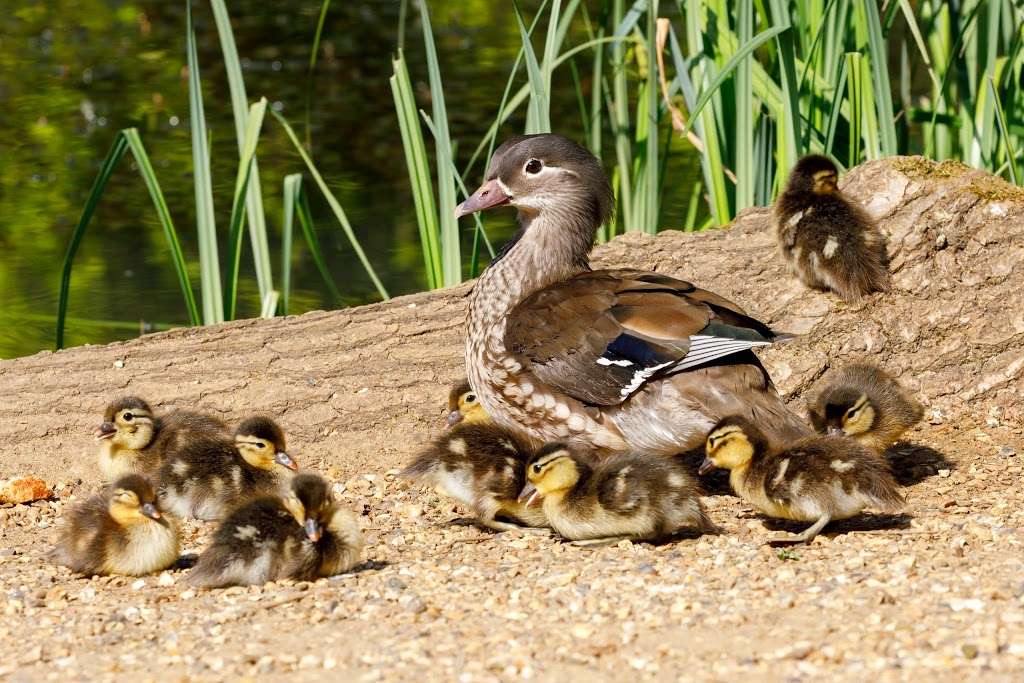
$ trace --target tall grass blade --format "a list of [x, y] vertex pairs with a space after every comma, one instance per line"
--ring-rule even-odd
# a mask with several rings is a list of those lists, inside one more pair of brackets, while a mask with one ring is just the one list
[[394, 74], [389, 80], [395, 104], [409, 179], [412, 191], [428, 288], [436, 289], [444, 286], [444, 273], [441, 251], [441, 231], [433, 193], [433, 183], [422, 132], [417, 115], [417, 110], [403, 52], [399, 50], [398, 55], [392, 61]]
[[456, 192], [451, 167], [441, 159], [442, 154], [450, 158], [453, 156], [448, 126], [448, 118], [445, 103], [444, 91], [429, 14], [427, 0], [420, 0], [421, 23], [425, 47], [432, 103], [432, 115], [437, 124], [436, 146], [437, 152], [436, 167], [438, 190], [438, 216], [440, 232], [441, 259], [443, 268], [444, 286], [452, 286], [462, 281], [462, 270], [459, 227], [454, 215]]
[[[247, 120], [250, 110], [235, 40], [224, 0], [210, 0], [224, 59], [232, 105], [239, 155], [243, 154]], [[258, 287], [262, 299], [273, 287], [273, 278], [258, 164], [254, 157], [252, 161], [253, 168], [249, 174], [249, 185], [246, 197], [246, 204], [248, 223]]]
[[[796, 60], [794, 31], [789, 20], [788, 4], [787, 0], [768, 0], [771, 22], [774, 29], [781, 29], [775, 34], [781, 77], [781, 89], [783, 94], [784, 112], [781, 129], [778, 134], [783, 137], [779, 146], [780, 157], [778, 161], [779, 174], [786, 175], [799, 156], [799, 143], [802, 139], [801, 132], [801, 113], [799, 105], [800, 92], [796, 74]], [[871, 2], [875, 0], [865, 0]]]
[[276, 290], [271, 290], [262, 299], [260, 317], [266, 319], [274, 318], [276, 312], [279, 300], [279, 292]]
[[58, 350], [63, 348], [66, 318], [73, 261], [90, 220], [114, 169], [127, 150], [127, 143], [122, 133], [118, 132], [111, 148], [103, 162], [88, 196], [78, 223], [72, 233], [62, 268], [55, 334], [55, 346]]
[[209, 149], [192, 15], [192, 1], [187, 0], [187, 58], [189, 82], [189, 102], [195, 200], [200, 262], [203, 322], [209, 324], [224, 322], [224, 315], [212, 190]]
[[[307, 67], [304, 109], [304, 130], [307, 149], [312, 149], [311, 130], [311, 111], [313, 78], [319, 53], [321, 40], [326, 18], [330, 5], [331, 0], [323, 0], [320, 10], [311, 48], [309, 62]], [[401, 10], [402, 21], [400, 19], [400, 40], [404, 29], [404, 18], [405, 4], [404, 0]]]
[[[633, 171], [632, 164], [632, 146], [629, 133], [629, 99], [624, 44], [620, 41], [612, 44], [611, 66], [612, 70], [612, 82], [611, 105], [609, 109], [609, 118], [614, 135], [616, 156], [618, 168], [618, 197], [621, 208], [621, 216], [616, 219], [617, 226], [612, 226], [609, 237], [614, 235], [617, 227], [619, 232], [623, 232], [635, 225], [631, 176]], [[624, 15], [623, 0], [613, 0], [612, 11], [613, 21], [616, 27], [615, 37], [622, 38], [630, 31], [639, 17], [638, 7], [642, 9], [641, 2], [635, 3], [628, 15]]]
[[280, 311], [282, 315], [289, 315], [291, 287], [293, 226], [302, 180], [302, 174], [295, 173], [285, 176], [283, 183], [282, 202], [283, 206], [281, 244], [281, 288]]
[[990, 99], [991, 98], [1004, 150], [1007, 160], [1011, 181], [1015, 185], [1020, 186], [1020, 179], [1016, 162], [1014, 145], [1012, 144], [1009, 132], [1007, 127], [1005, 115], [993, 78], [989, 77], [987, 81]]
[[284, 179], [284, 220], [282, 237], [283, 243], [286, 247], [282, 249], [282, 258], [288, 257], [288, 263], [283, 265], [283, 271], [288, 273], [286, 289], [282, 289], [282, 314], [287, 314], [289, 303], [285, 300], [290, 298], [291, 281], [290, 277], [293, 229], [292, 225], [293, 217], [297, 216], [305, 241], [315, 265], [334, 303], [342, 302], [342, 298], [322, 252], [316, 233], [308, 198], [303, 188], [301, 174], [291, 174]]
[[880, 139], [880, 151], [883, 156], [891, 156], [898, 153], [896, 132], [888, 67], [887, 48], [878, 12], [876, 0], [863, 0], [863, 6], [866, 14], [873, 88], [875, 105], [877, 109], [877, 128]]
[[[245, 216], [243, 205], [251, 188], [251, 174], [255, 167], [253, 163], [267, 105], [267, 98], [262, 98], [250, 107], [244, 134], [244, 142], [237, 174], [229, 226], [229, 240], [228, 265], [225, 300], [224, 305], [227, 319], [234, 320], [236, 313], [238, 280], [240, 267], [242, 238], [242, 226]], [[264, 295], [260, 298], [265, 302], [268, 296]]]
[[290, 124], [277, 112], [271, 109], [271, 113], [284, 129], [289, 139], [302, 159], [339, 223], [367, 274], [383, 300], [391, 299], [373, 267], [368, 260], [341, 205], [329, 188], [309, 156]]
[[[735, 121], [736, 153], [734, 166], [737, 177], [737, 183], [735, 195], [735, 210], [738, 211], [753, 205], [755, 177], [754, 168], [754, 142], [752, 68], [753, 52], [749, 52], [736, 65], [736, 117]], [[747, 45], [752, 41], [754, 15], [753, 0], [739, 0], [737, 30], [737, 36], [741, 45]]]
[[182, 292], [190, 324], [196, 326], [202, 323], [178, 237], [163, 194], [136, 128], [128, 128], [118, 133], [104, 161], [88, 196], [78, 223], [72, 234], [63, 264], [57, 314], [55, 346], [63, 349], [73, 261], [79, 247], [87, 226], [117, 164], [127, 151], [131, 151], [149, 193], [164, 232]]
[[544, 76], [539, 65], [534, 51], [517, 0], [513, 0], [513, 8], [519, 30], [526, 62], [529, 82], [530, 101], [525, 132], [529, 134], [551, 132], [550, 119], [549, 93], [545, 88]]

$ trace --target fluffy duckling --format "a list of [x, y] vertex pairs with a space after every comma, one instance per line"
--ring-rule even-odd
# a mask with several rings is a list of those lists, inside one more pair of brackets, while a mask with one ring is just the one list
[[258, 496], [272, 494], [282, 487], [298, 468], [296, 462], [286, 453], [284, 433], [271, 418], [257, 416], [248, 418], [239, 424], [233, 438], [214, 434], [197, 434], [188, 444], [166, 459], [158, 472], [160, 503], [167, 510], [181, 517], [194, 517], [205, 520], [221, 519], [241, 501]]
[[123, 475], [132, 473], [149, 474], [156, 472], [165, 456], [181, 447], [196, 435], [224, 434], [228, 428], [223, 422], [213, 417], [186, 411], [176, 411], [158, 418], [145, 400], [135, 396], [127, 396], [115, 400], [106, 407], [103, 421], [94, 431], [94, 437], [100, 442], [99, 465], [105, 481], [112, 481]]
[[888, 291], [889, 285], [885, 238], [868, 215], [850, 201], [837, 188], [837, 167], [829, 158], [818, 155], [809, 155], [800, 159], [791, 172], [785, 189], [776, 202], [773, 215], [774, 229], [780, 252], [788, 268], [807, 286], [819, 289], [830, 289], [849, 302], [875, 291]]
[[508, 518], [528, 527], [549, 527], [542, 509], [526, 507], [518, 501], [518, 495], [525, 482], [525, 465], [532, 453], [512, 432], [493, 424], [469, 424], [462, 422], [438, 438], [412, 461], [401, 473], [403, 478], [420, 480], [433, 486], [440, 493], [454, 499], [470, 510], [480, 525], [499, 531], [521, 529], [519, 525], [497, 520], [498, 516]]
[[923, 407], [909, 395], [897, 381], [880, 368], [867, 364], [853, 364], [829, 373], [821, 381], [822, 388], [808, 402], [809, 418], [819, 433], [844, 434], [881, 453], [898, 440], [903, 433], [923, 418]]
[[705, 458], [699, 470], [701, 475], [716, 467], [730, 470], [730, 483], [739, 496], [768, 516], [815, 523], [795, 537], [772, 541], [773, 544], [809, 543], [831, 520], [851, 518], [869, 507], [885, 512], [895, 512], [902, 508], [904, 501], [886, 459], [845, 436], [807, 437], [780, 451], [772, 452], [762, 431], [743, 417], [733, 416], [721, 420], [707, 437]]
[[488, 423], [492, 421], [478, 400], [467, 379], [464, 379], [454, 385], [450, 391], [448, 399], [448, 406], [449, 412], [446, 419], [447, 426], [452, 427], [461, 423], [467, 424]]
[[84, 575], [108, 574], [143, 575], [162, 570], [174, 564], [179, 556], [179, 533], [174, 519], [161, 514], [153, 487], [145, 477], [136, 474], [119, 477], [113, 485], [106, 487], [70, 511], [57, 545], [51, 555], [53, 561]]
[[543, 510], [551, 525], [560, 535], [581, 545], [602, 545], [625, 539], [653, 541], [671, 536], [688, 527], [703, 533], [716, 531], [708, 518], [698, 497], [698, 488], [681, 461], [673, 458], [635, 454], [616, 454], [596, 462], [583, 457], [563, 443], [546, 444], [527, 465], [527, 481], [520, 494], [520, 500], [529, 505], [541, 498]]
[[304, 473], [294, 476], [284, 496], [258, 498], [236, 509], [223, 521], [215, 533], [211, 546], [202, 553], [187, 580], [193, 585], [212, 588], [234, 585], [257, 584], [287, 578], [306, 580], [329, 576], [349, 570], [358, 562], [363, 544], [362, 534], [354, 516], [339, 507], [332, 498], [327, 481], [317, 475]]

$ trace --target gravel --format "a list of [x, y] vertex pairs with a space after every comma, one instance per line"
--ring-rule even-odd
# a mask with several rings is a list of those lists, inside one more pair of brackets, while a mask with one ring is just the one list
[[[0, 675], [19, 680], [122, 680], [166, 670], [201, 681], [248, 677], [271, 680], [288, 673], [298, 679], [495, 681], [515, 679], [560, 680], [572, 676], [623, 680], [776, 678], [1018, 680], [1024, 670], [1024, 515], [1021, 458], [1003, 456], [993, 444], [1020, 443], [1020, 431], [956, 429], [946, 426], [922, 426], [910, 439], [942, 452], [946, 463], [907, 488], [906, 516], [871, 516], [833, 526], [811, 546], [776, 551], [762, 542], [783, 526], [759, 516], [730, 494], [707, 497], [708, 512], [726, 533], [656, 545], [625, 543], [592, 550], [529, 534], [491, 532], [449, 522], [462, 514], [451, 502], [395, 480], [394, 473], [368, 473], [334, 483], [337, 496], [361, 516], [368, 543], [364, 563], [351, 573], [309, 583], [284, 581], [261, 586], [199, 592], [184, 586], [182, 568], [143, 578], [109, 577], [81, 578], [46, 562], [44, 555], [63, 509], [88, 490], [76, 482], [56, 486], [63, 498], [0, 509]], [[183, 524], [186, 552], [200, 551], [214, 527], [193, 521]]]

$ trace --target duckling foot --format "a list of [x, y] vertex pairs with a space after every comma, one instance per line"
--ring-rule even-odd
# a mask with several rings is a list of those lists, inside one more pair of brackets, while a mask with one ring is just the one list
[[767, 544], [772, 547], [779, 547], [802, 544], [810, 544], [813, 540], [830, 521], [830, 517], [826, 515], [822, 517], [810, 527], [800, 534], [782, 538], [770, 539]]
[[593, 539], [589, 539], [569, 541], [570, 545], [581, 547], [595, 548], [613, 546], [624, 540], [633, 540], [627, 536], [613, 536]]
[[528, 527], [518, 525], [518, 524], [490, 519], [479, 519], [474, 521], [479, 526], [500, 532], [506, 532], [506, 531], [547, 536], [551, 534], [550, 530], [546, 528]]

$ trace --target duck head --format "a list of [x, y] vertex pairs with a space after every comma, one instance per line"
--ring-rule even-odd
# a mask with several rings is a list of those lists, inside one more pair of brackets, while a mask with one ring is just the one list
[[334, 501], [327, 482], [322, 477], [309, 473], [304, 473], [295, 476], [291, 481], [289, 493], [284, 500], [285, 507], [303, 529], [306, 536], [313, 543], [319, 541], [324, 531], [330, 524], [334, 509]]
[[519, 503], [529, 506], [536, 504], [544, 497], [554, 495], [564, 495], [578, 485], [586, 466], [571, 450], [566, 444], [561, 443], [545, 444], [527, 464], [526, 473], [527, 480], [518, 497]]
[[108, 505], [108, 513], [119, 525], [126, 526], [152, 521], [163, 523], [162, 515], [159, 510], [155, 491], [148, 479], [140, 475], [135, 474], [122, 477], [113, 484], [110, 489], [111, 496]]
[[597, 158], [581, 145], [556, 133], [512, 137], [494, 151], [483, 185], [454, 210], [456, 217], [499, 206], [510, 205], [518, 209], [520, 220], [524, 227], [534, 218], [556, 218], [561, 228], [577, 233], [589, 250], [595, 230], [611, 216], [614, 203], [611, 185]]
[[450, 428], [461, 423], [465, 424], [486, 423], [490, 422], [490, 417], [479, 402], [468, 381], [464, 380], [451, 389], [448, 400], [448, 413], [446, 417], [446, 426]]
[[753, 458], [764, 452], [767, 446], [767, 441], [760, 429], [744, 418], [737, 416], [723, 418], [709, 433], [706, 440], [705, 457], [699, 469], [699, 474], [705, 474], [714, 468], [733, 469], [746, 467]]
[[269, 417], [255, 416], [246, 419], [237, 426], [235, 434], [235, 445], [241, 456], [252, 466], [266, 470], [271, 470], [277, 465], [292, 471], [299, 469], [297, 464], [286, 451], [284, 434], [280, 427]]
[[831, 435], [839, 435], [856, 436], [870, 431], [877, 423], [878, 411], [868, 395], [851, 387], [840, 386], [831, 389], [823, 393], [809, 410], [809, 416], [813, 425], [817, 431]]
[[786, 188], [786, 193], [810, 193], [820, 195], [833, 193], [837, 191], [838, 170], [834, 162], [830, 159], [822, 155], [806, 155], [799, 160], [790, 173]]
[[108, 441], [118, 450], [141, 450], [151, 443], [157, 430], [152, 410], [146, 401], [133, 395], [115, 400], [107, 406], [102, 423], [94, 429], [94, 435], [97, 440]]

